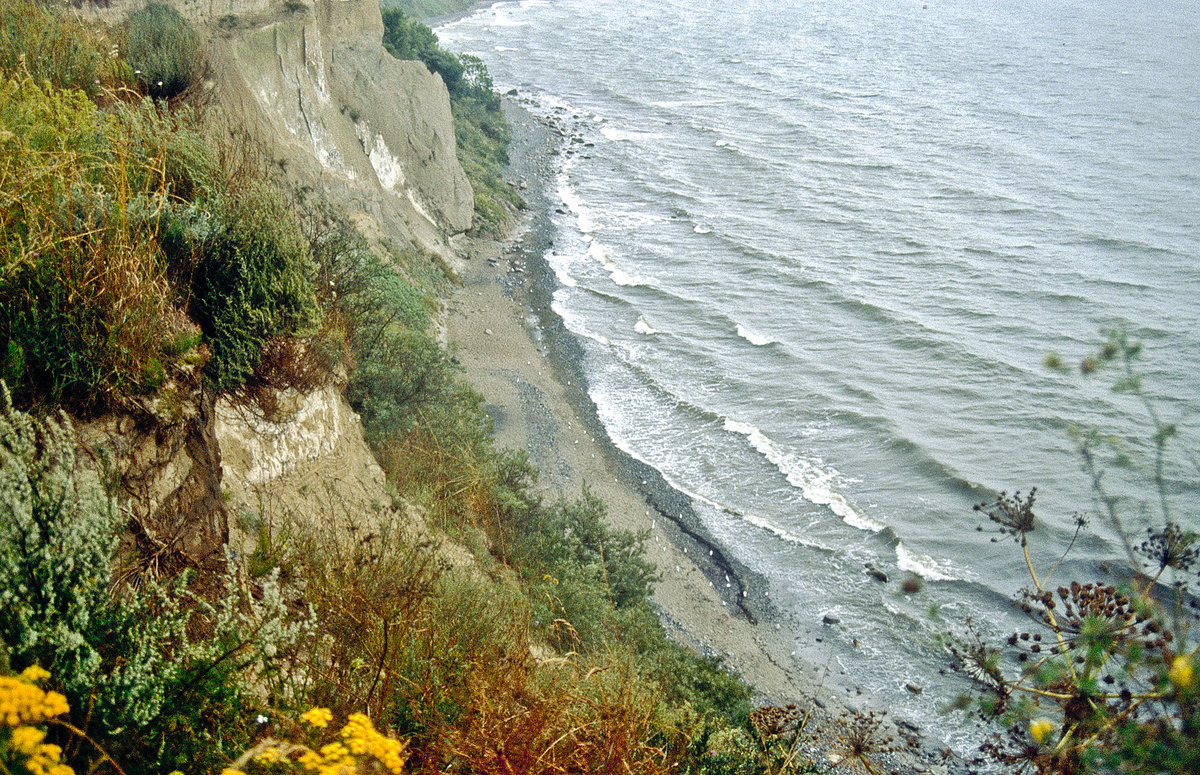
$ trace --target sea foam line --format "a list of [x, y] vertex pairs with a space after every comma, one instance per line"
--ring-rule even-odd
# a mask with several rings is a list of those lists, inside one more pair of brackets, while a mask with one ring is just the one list
[[[817, 542], [794, 533], [776, 525], [768, 520], [753, 514], [736, 510], [717, 501], [697, 493], [670, 476], [660, 467], [637, 453], [627, 441], [614, 432], [612, 422], [604, 422], [605, 427], [611, 441], [620, 450], [639, 462], [658, 471], [664, 482], [673, 489], [697, 503], [702, 503], [719, 512], [729, 514], [757, 528], [764, 530], [789, 543], [831, 553], [832, 549]], [[598, 402], [597, 407], [603, 418], [604, 408]]]
[[724, 425], [724, 430], [745, 436], [753, 447], [777, 467], [791, 485], [800, 490], [804, 498], [814, 504], [827, 507], [847, 524], [854, 528], [872, 532], [883, 531], [885, 525], [858, 512], [842, 494], [833, 489], [832, 483], [837, 475], [836, 471], [823, 469], [819, 465], [787, 453], [759, 429], [752, 425], [726, 418]]
[[598, 229], [597, 221], [591, 210], [572, 187], [567, 176], [560, 173], [557, 192], [560, 199], [570, 212], [574, 215], [577, 229], [580, 233], [584, 242], [588, 243], [587, 254], [607, 271], [615, 285], [630, 287], [644, 284], [639, 280], [632, 276], [611, 258], [608, 248], [596, 238], [595, 233]]
[[738, 336], [756, 346], [766, 346], [777, 342], [777, 340], [754, 333], [747, 329], [740, 323], [735, 325]]
[[910, 550], [902, 543], [897, 543], [895, 550], [899, 568], [916, 574], [930, 581], [950, 581], [961, 580], [956, 576], [950, 575], [949, 570], [945, 563], [941, 563], [926, 555], [918, 554]]

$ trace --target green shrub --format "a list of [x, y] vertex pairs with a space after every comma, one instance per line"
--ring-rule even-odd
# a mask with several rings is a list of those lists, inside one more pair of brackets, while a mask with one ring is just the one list
[[139, 81], [153, 98], [168, 99], [183, 92], [199, 79], [203, 71], [203, 57], [200, 38], [190, 24], [172, 7], [159, 3], [151, 3], [130, 16], [125, 29], [124, 58], [135, 71]]
[[273, 337], [310, 335], [315, 329], [319, 312], [312, 284], [314, 266], [294, 214], [280, 194], [263, 182], [251, 181], [246, 189], [217, 200], [214, 214], [194, 207], [178, 211], [163, 232], [163, 249], [176, 267], [193, 267], [191, 310], [213, 352], [206, 368], [206, 376], [218, 390], [230, 390], [244, 383], [258, 368], [266, 342]]
[[75, 21], [47, 10], [41, 3], [30, 0], [0, 0], [0, 72], [10, 77], [25, 73], [38, 83], [47, 81], [59, 89], [78, 89], [94, 97], [102, 85], [111, 84], [120, 69], [120, 62], [109, 56], [109, 48], [104, 38]]
[[65, 421], [41, 420], [13, 409], [7, 387], [0, 384], [0, 640], [9, 663], [20, 669], [37, 662], [64, 679], [75, 692], [86, 691], [95, 681], [101, 666], [98, 635], [104, 632], [112, 563], [120, 520], [119, 510], [94, 475], [76, 472], [75, 444]]
[[[189, 592], [187, 575], [165, 585], [146, 579], [140, 587], [114, 595], [114, 564], [123, 515], [94, 473], [79, 467], [70, 426], [64, 421], [40, 420], [12, 408], [7, 389], [0, 383], [0, 661], [18, 670], [36, 664], [48, 669], [73, 709], [70, 720], [125, 764], [126, 772], [159, 773], [183, 766], [208, 769], [231, 760], [250, 740], [251, 676], [259, 687], [276, 691], [279, 675], [275, 664], [294, 647], [311, 623], [288, 613], [276, 578], [269, 575], [253, 593], [232, 565], [223, 581], [224, 591], [211, 603]], [[95, 752], [77, 751], [77, 765]]]

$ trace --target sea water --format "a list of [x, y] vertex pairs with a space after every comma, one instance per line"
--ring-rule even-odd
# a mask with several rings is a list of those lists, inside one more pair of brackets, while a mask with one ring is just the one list
[[[1047, 568], [1071, 538], [1076, 514], [1095, 514], [1095, 496], [1067, 430], [1077, 423], [1143, 440], [1152, 432], [1133, 397], [1111, 392], [1112, 372], [1087, 378], [1042, 367], [1049, 351], [1075, 364], [1116, 327], [1143, 343], [1146, 384], [1165, 420], [1181, 423], [1177, 450], [1196, 450], [1200, 403], [1200, 5], [1183, 1], [791, 0], [525, 0], [500, 3], [437, 30], [445, 46], [482, 57], [500, 90], [516, 89], [535, 111], [566, 128], [551, 196], [558, 205], [551, 263], [559, 282], [553, 308], [584, 343], [590, 394], [613, 441], [692, 497], [697, 513], [728, 552], [767, 580], [782, 631], [805, 657], [941, 739], [966, 750], [976, 734], [940, 718], [938, 706], [960, 688], [938, 639], [970, 618], [995, 638], [1025, 626], [1010, 600], [1028, 582], [1017, 546], [981, 525], [971, 506], [1007, 491], [1039, 486], [1034, 559]], [[1097, 516], [1055, 578], [1093, 577], [1123, 562], [1118, 534]], [[1126, 530], [1138, 540], [1155, 513], [1147, 478], [1112, 473], [1106, 481], [1125, 496]], [[1198, 530], [1195, 463], [1167, 468], [1175, 518]], [[922, 591], [908, 595], [899, 582], [919, 577]]]

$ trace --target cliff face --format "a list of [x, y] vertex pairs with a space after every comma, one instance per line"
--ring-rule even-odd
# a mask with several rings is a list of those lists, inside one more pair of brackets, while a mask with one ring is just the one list
[[[210, 70], [204, 86], [205, 110], [222, 129], [264, 150], [295, 189], [322, 195], [371, 239], [416, 245], [449, 258], [451, 237], [472, 226], [473, 191], [457, 160], [449, 98], [443, 82], [420, 63], [395, 61], [382, 47], [382, 20], [377, 0], [159, 0], [178, 9], [207, 39]], [[155, 554], [183, 553], [190, 561], [220, 560], [224, 545], [252, 549], [255, 529], [276, 514], [330, 519], [338, 514], [367, 514], [391, 507], [382, 473], [363, 440], [359, 419], [333, 385], [306, 395], [281, 394], [271, 417], [259, 409], [205, 396], [197, 374], [194, 382], [173, 392], [174, 404], [101, 420], [80, 428], [81, 439], [101, 466], [120, 477], [134, 526], [133, 539]], [[120, 24], [146, 0], [68, 0], [70, 11], [109, 25]]]
[[315, 0], [307, 10], [243, 15], [216, 32], [213, 41], [214, 101], [235, 125], [245, 126], [255, 140], [268, 142], [299, 184], [314, 186], [356, 217], [369, 216], [390, 236], [406, 237], [429, 249], [440, 250], [447, 235], [470, 229], [474, 205], [471, 188], [457, 161], [448, 94], [439, 76], [433, 75], [420, 62], [397, 62], [381, 48], [382, 24], [378, 3], [371, 0]]
[[[421, 63], [396, 61], [382, 47], [382, 20], [377, 0], [166, 0], [208, 36], [211, 73], [204, 87], [210, 108], [230, 131], [240, 132], [265, 149], [295, 187], [323, 194], [366, 231], [447, 254], [449, 236], [471, 228], [473, 212], [472, 190], [456, 158], [454, 130], [445, 85]], [[143, 5], [143, 0], [109, 0], [101, 5], [93, 1], [80, 12], [110, 24], [118, 23]]]

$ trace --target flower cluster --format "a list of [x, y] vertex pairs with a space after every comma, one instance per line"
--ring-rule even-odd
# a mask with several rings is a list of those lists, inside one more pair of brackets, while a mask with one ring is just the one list
[[[269, 739], [264, 740], [235, 763], [235, 767], [244, 762], [258, 765], [252, 771], [282, 771], [274, 768], [281, 766], [284, 772], [300, 771], [317, 775], [352, 775], [359, 772], [378, 771], [370, 766], [378, 766], [395, 775], [401, 774], [408, 756], [406, 743], [388, 737], [377, 730], [366, 714], [356, 713], [349, 716], [347, 722], [337, 733], [336, 737], [317, 749], [285, 741]], [[324, 729], [332, 722], [333, 714], [329, 709], [316, 707], [307, 711], [300, 717], [303, 722], [316, 729]], [[227, 768], [221, 775], [244, 775], [244, 770]]]
[[72, 768], [61, 763], [62, 747], [45, 742], [46, 732], [35, 726], [65, 713], [69, 710], [66, 698], [57, 692], [43, 690], [35, 684], [48, 677], [50, 673], [37, 666], [31, 666], [16, 677], [0, 675], [0, 759], [13, 755], [24, 761], [25, 768], [33, 775], [74, 775]]
[[[307, 750], [296, 760], [305, 770], [320, 775], [341, 775], [354, 772], [359, 764], [359, 757], [368, 756], [376, 760], [391, 773], [401, 773], [407, 757], [405, 743], [389, 738], [376, 730], [368, 717], [360, 712], [351, 715], [339, 734], [340, 740], [328, 743], [317, 751]], [[331, 711], [321, 708], [314, 708], [302, 715], [302, 719], [314, 727], [325, 727], [332, 719]], [[256, 757], [256, 761], [267, 763], [280, 760], [278, 749], [268, 748]]]
[[400, 773], [407, 758], [405, 743], [388, 737], [377, 731], [368, 717], [360, 713], [350, 714], [347, 724], [341, 730], [341, 736], [351, 754], [360, 756], [366, 754], [377, 760], [391, 773]]
[[301, 715], [301, 720], [314, 727], [321, 728], [327, 727], [332, 718], [332, 712], [325, 708], [314, 707]]

